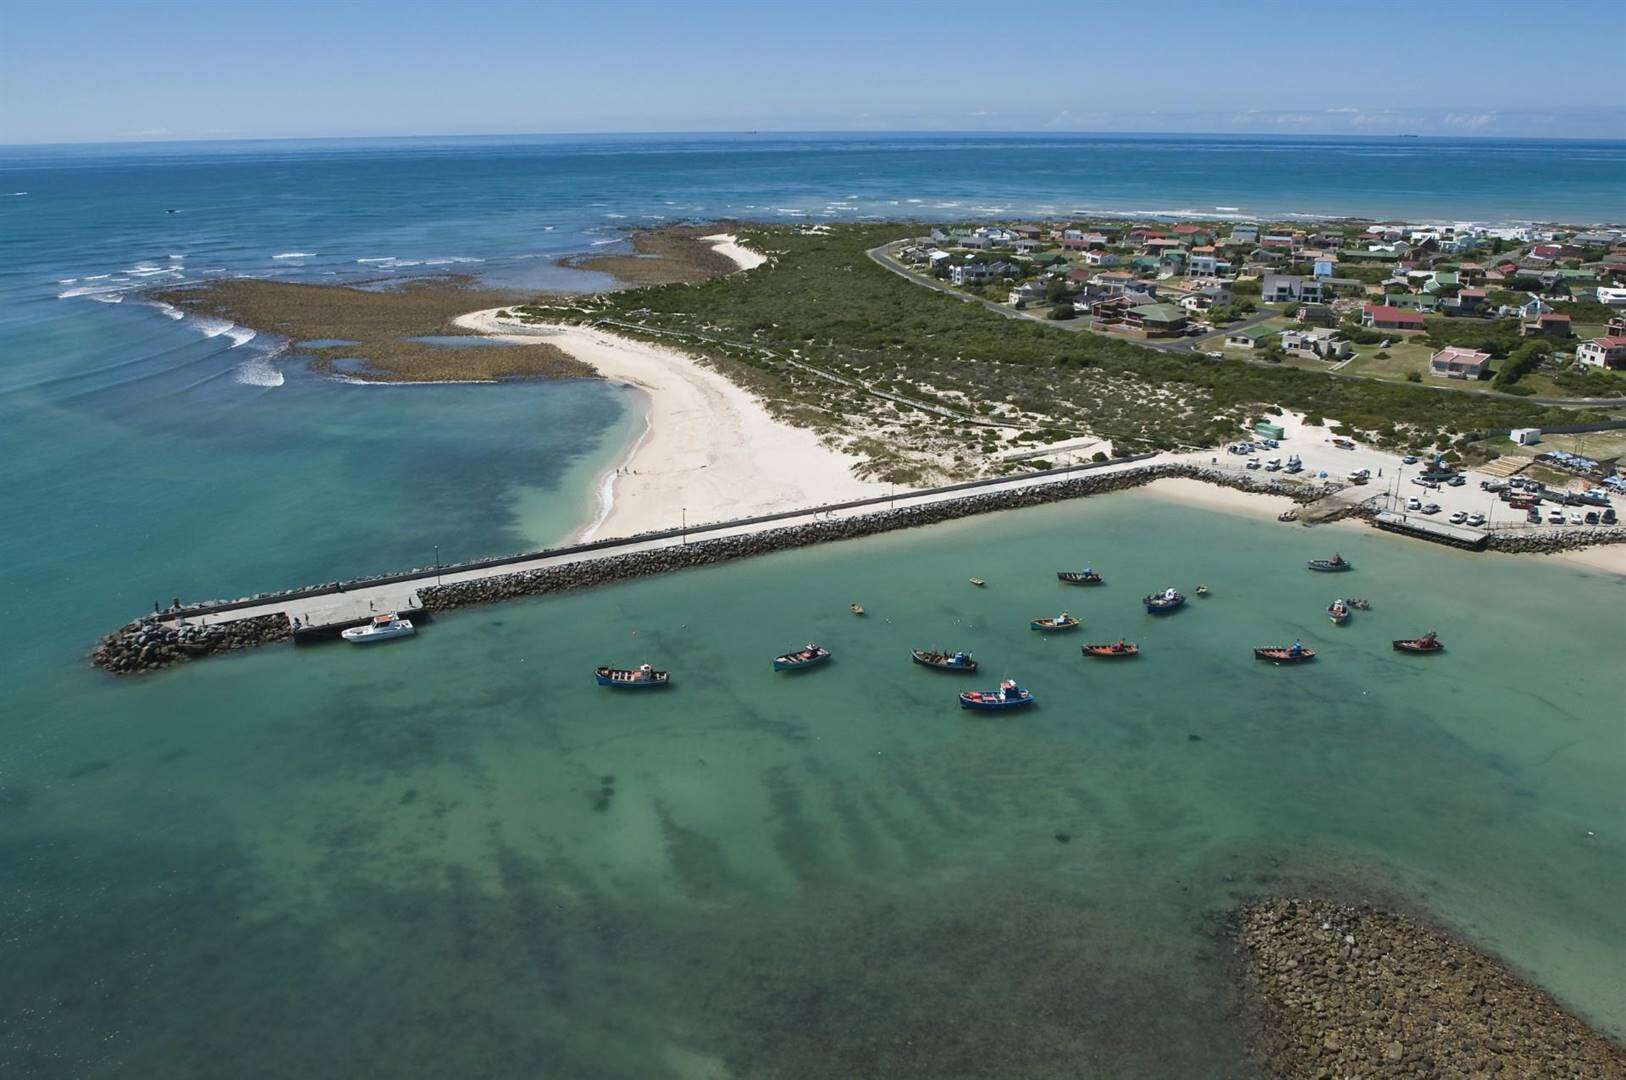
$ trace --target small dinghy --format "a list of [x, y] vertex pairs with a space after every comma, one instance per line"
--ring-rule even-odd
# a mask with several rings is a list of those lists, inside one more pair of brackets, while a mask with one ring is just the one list
[[1339, 572], [1351, 570], [1353, 565], [1342, 558], [1341, 554], [1335, 553], [1331, 559], [1322, 559], [1310, 560], [1307, 564], [1307, 568], [1312, 571], [1323, 572]]
[[1253, 650], [1256, 659], [1265, 660], [1277, 663], [1300, 663], [1314, 660], [1316, 655], [1315, 651], [1304, 646], [1296, 640], [1291, 646], [1258, 647]]
[[1347, 602], [1351, 609], [1365, 611], [1370, 610], [1371, 604], [1369, 600], [1362, 598], [1350, 598]]
[[342, 639], [353, 643], [364, 644], [413, 635], [416, 629], [411, 621], [399, 617], [397, 613], [378, 614], [366, 625], [348, 628], [341, 632]]
[[1209, 588], [1204, 584], [1199, 584], [1195, 590], [1195, 595], [1201, 598], [1207, 598], [1210, 594]]
[[1416, 653], [1434, 653], [1444, 651], [1444, 646], [1439, 640], [1435, 632], [1431, 631], [1426, 634], [1414, 639], [1392, 640], [1392, 648], [1397, 651]]
[[1046, 633], [1068, 631], [1077, 628], [1080, 624], [1080, 620], [1064, 611], [1054, 618], [1038, 618], [1030, 621], [1030, 630]]
[[911, 654], [915, 663], [940, 670], [964, 672], [973, 672], [977, 670], [978, 663], [970, 654], [963, 651], [947, 652], [935, 650], [926, 650], [914, 649]]
[[965, 691], [960, 693], [959, 700], [962, 708], [974, 710], [989, 711], [1009, 710], [1028, 706], [1034, 703], [1035, 697], [1031, 692], [1018, 686], [1014, 680], [1007, 679], [1002, 682], [997, 690]]
[[669, 672], [653, 669], [651, 665], [645, 663], [635, 670], [614, 668], [606, 666], [595, 668], [596, 680], [599, 685], [623, 689], [643, 689], [670, 686]]
[[850, 603], [850, 610], [853, 615], [858, 616], [862, 616], [865, 614], [865, 610], [862, 605], [856, 602]]
[[1184, 605], [1186, 598], [1176, 590], [1172, 588], [1168, 588], [1161, 593], [1149, 595], [1143, 598], [1143, 603], [1148, 613], [1157, 614], [1171, 612]]
[[789, 671], [800, 670], [818, 665], [828, 661], [831, 657], [829, 650], [810, 642], [802, 649], [776, 657], [773, 661], [773, 671]]
[[1134, 657], [1139, 655], [1139, 648], [1137, 644], [1122, 640], [1112, 644], [1087, 644], [1081, 647], [1082, 654], [1087, 657], [1120, 658]]
[[1103, 577], [1091, 568], [1087, 567], [1080, 571], [1057, 571], [1057, 577], [1060, 582], [1082, 585], [1099, 585], [1103, 583]]
[[986, 583], [984, 579], [973, 577], [968, 579], [970, 584], [976, 587], [985, 587]]
[[1336, 625], [1343, 625], [1350, 619], [1351, 609], [1348, 603], [1340, 598], [1332, 602], [1327, 609], [1327, 613], [1331, 622]]

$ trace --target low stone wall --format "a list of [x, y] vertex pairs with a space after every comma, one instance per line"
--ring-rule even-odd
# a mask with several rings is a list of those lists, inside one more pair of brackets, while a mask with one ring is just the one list
[[1552, 554], [1605, 544], [1626, 543], [1626, 526], [1592, 527], [1527, 532], [1494, 532], [1489, 535], [1486, 549], [1506, 553]]
[[846, 540], [981, 514], [1004, 511], [1133, 488], [1164, 477], [1185, 477], [1257, 493], [1280, 495], [1307, 504], [1340, 489], [1340, 485], [1299, 483], [1180, 464], [1165, 464], [1117, 472], [1094, 474], [1040, 486], [992, 491], [961, 498], [843, 518], [784, 527], [756, 533], [710, 539], [679, 546], [579, 561], [568, 564], [419, 589], [419, 595], [426, 609], [435, 610], [588, 587], [839, 540]]
[[[547, 568], [512, 572], [478, 580], [423, 586], [416, 590], [425, 610], [433, 611], [594, 586], [839, 540], [851, 539], [985, 513], [1010, 510], [1137, 487], [1163, 477], [1183, 477], [1257, 493], [1274, 494], [1307, 504], [1341, 489], [1341, 485], [1309, 483], [1181, 464], [1163, 464], [1112, 472], [1091, 473], [1038, 486], [981, 491], [964, 497], [675, 545], [646, 551], [587, 558]], [[104, 638], [91, 654], [93, 664], [121, 674], [155, 670], [186, 659], [289, 639], [292, 635], [286, 616], [281, 613], [205, 626], [170, 627], [147, 616]]]
[[110, 671], [122, 674], [154, 670], [185, 659], [285, 640], [292, 636], [286, 615], [275, 614], [209, 625], [166, 626], [147, 616], [103, 638], [91, 655], [93, 663]]

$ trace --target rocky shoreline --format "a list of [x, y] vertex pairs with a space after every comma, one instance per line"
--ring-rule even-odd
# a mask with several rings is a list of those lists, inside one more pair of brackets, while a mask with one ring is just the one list
[[119, 674], [156, 670], [176, 662], [214, 653], [225, 652], [291, 639], [293, 633], [285, 615], [273, 614], [253, 618], [206, 625], [195, 624], [175, 626], [160, 623], [156, 616], [146, 616], [104, 637], [92, 652], [91, 659], [95, 665]]
[[1260, 901], [1237, 912], [1233, 931], [1253, 1030], [1252, 1049], [1268, 1077], [1334, 1080], [1351, 1077], [1626, 1077], [1626, 1050], [1592, 1030], [1539, 989], [1519, 979], [1498, 962], [1444, 932], [1404, 915], [1323, 900], [1290, 898]]

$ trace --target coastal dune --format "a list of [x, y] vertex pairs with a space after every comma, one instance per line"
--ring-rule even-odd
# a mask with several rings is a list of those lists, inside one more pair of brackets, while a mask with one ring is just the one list
[[458, 327], [507, 341], [545, 343], [596, 369], [604, 378], [643, 390], [648, 425], [621, 465], [604, 480], [599, 519], [583, 532], [581, 539], [630, 535], [644, 531], [771, 512], [789, 507], [811, 506], [886, 493], [887, 485], [859, 480], [852, 471], [859, 459], [824, 446], [816, 432], [778, 422], [752, 394], [683, 352], [586, 327], [530, 324], [502, 318], [502, 308], [464, 314], [456, 320]]

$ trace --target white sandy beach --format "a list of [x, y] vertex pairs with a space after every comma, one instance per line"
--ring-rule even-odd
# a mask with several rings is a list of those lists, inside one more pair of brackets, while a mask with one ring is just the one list
[[732, 234], [711, 234], [700, 239], [710, 242], [713, 250], [730, 258], [743, 270], [750, 270], [767, 262], [766, 256], [739, 243], [737, 237]]
[[858, 480], [851, 471], [858, 459], [825, 447], [814, 432], [780, 423], [748, 392], [683, 352], [586, 327], [525, 325], [497, 318], [500, 308], [463, 315], [456, 320], [460, 327], [511, 341], [544, 341], [593, 366], [607, 379], [637, 387], [647, 395], [648, 429], [610, 480], [608, 513], [582, 538], [621, 536], [688, 523], [724, 520], [887, 493], [888, 485]]

